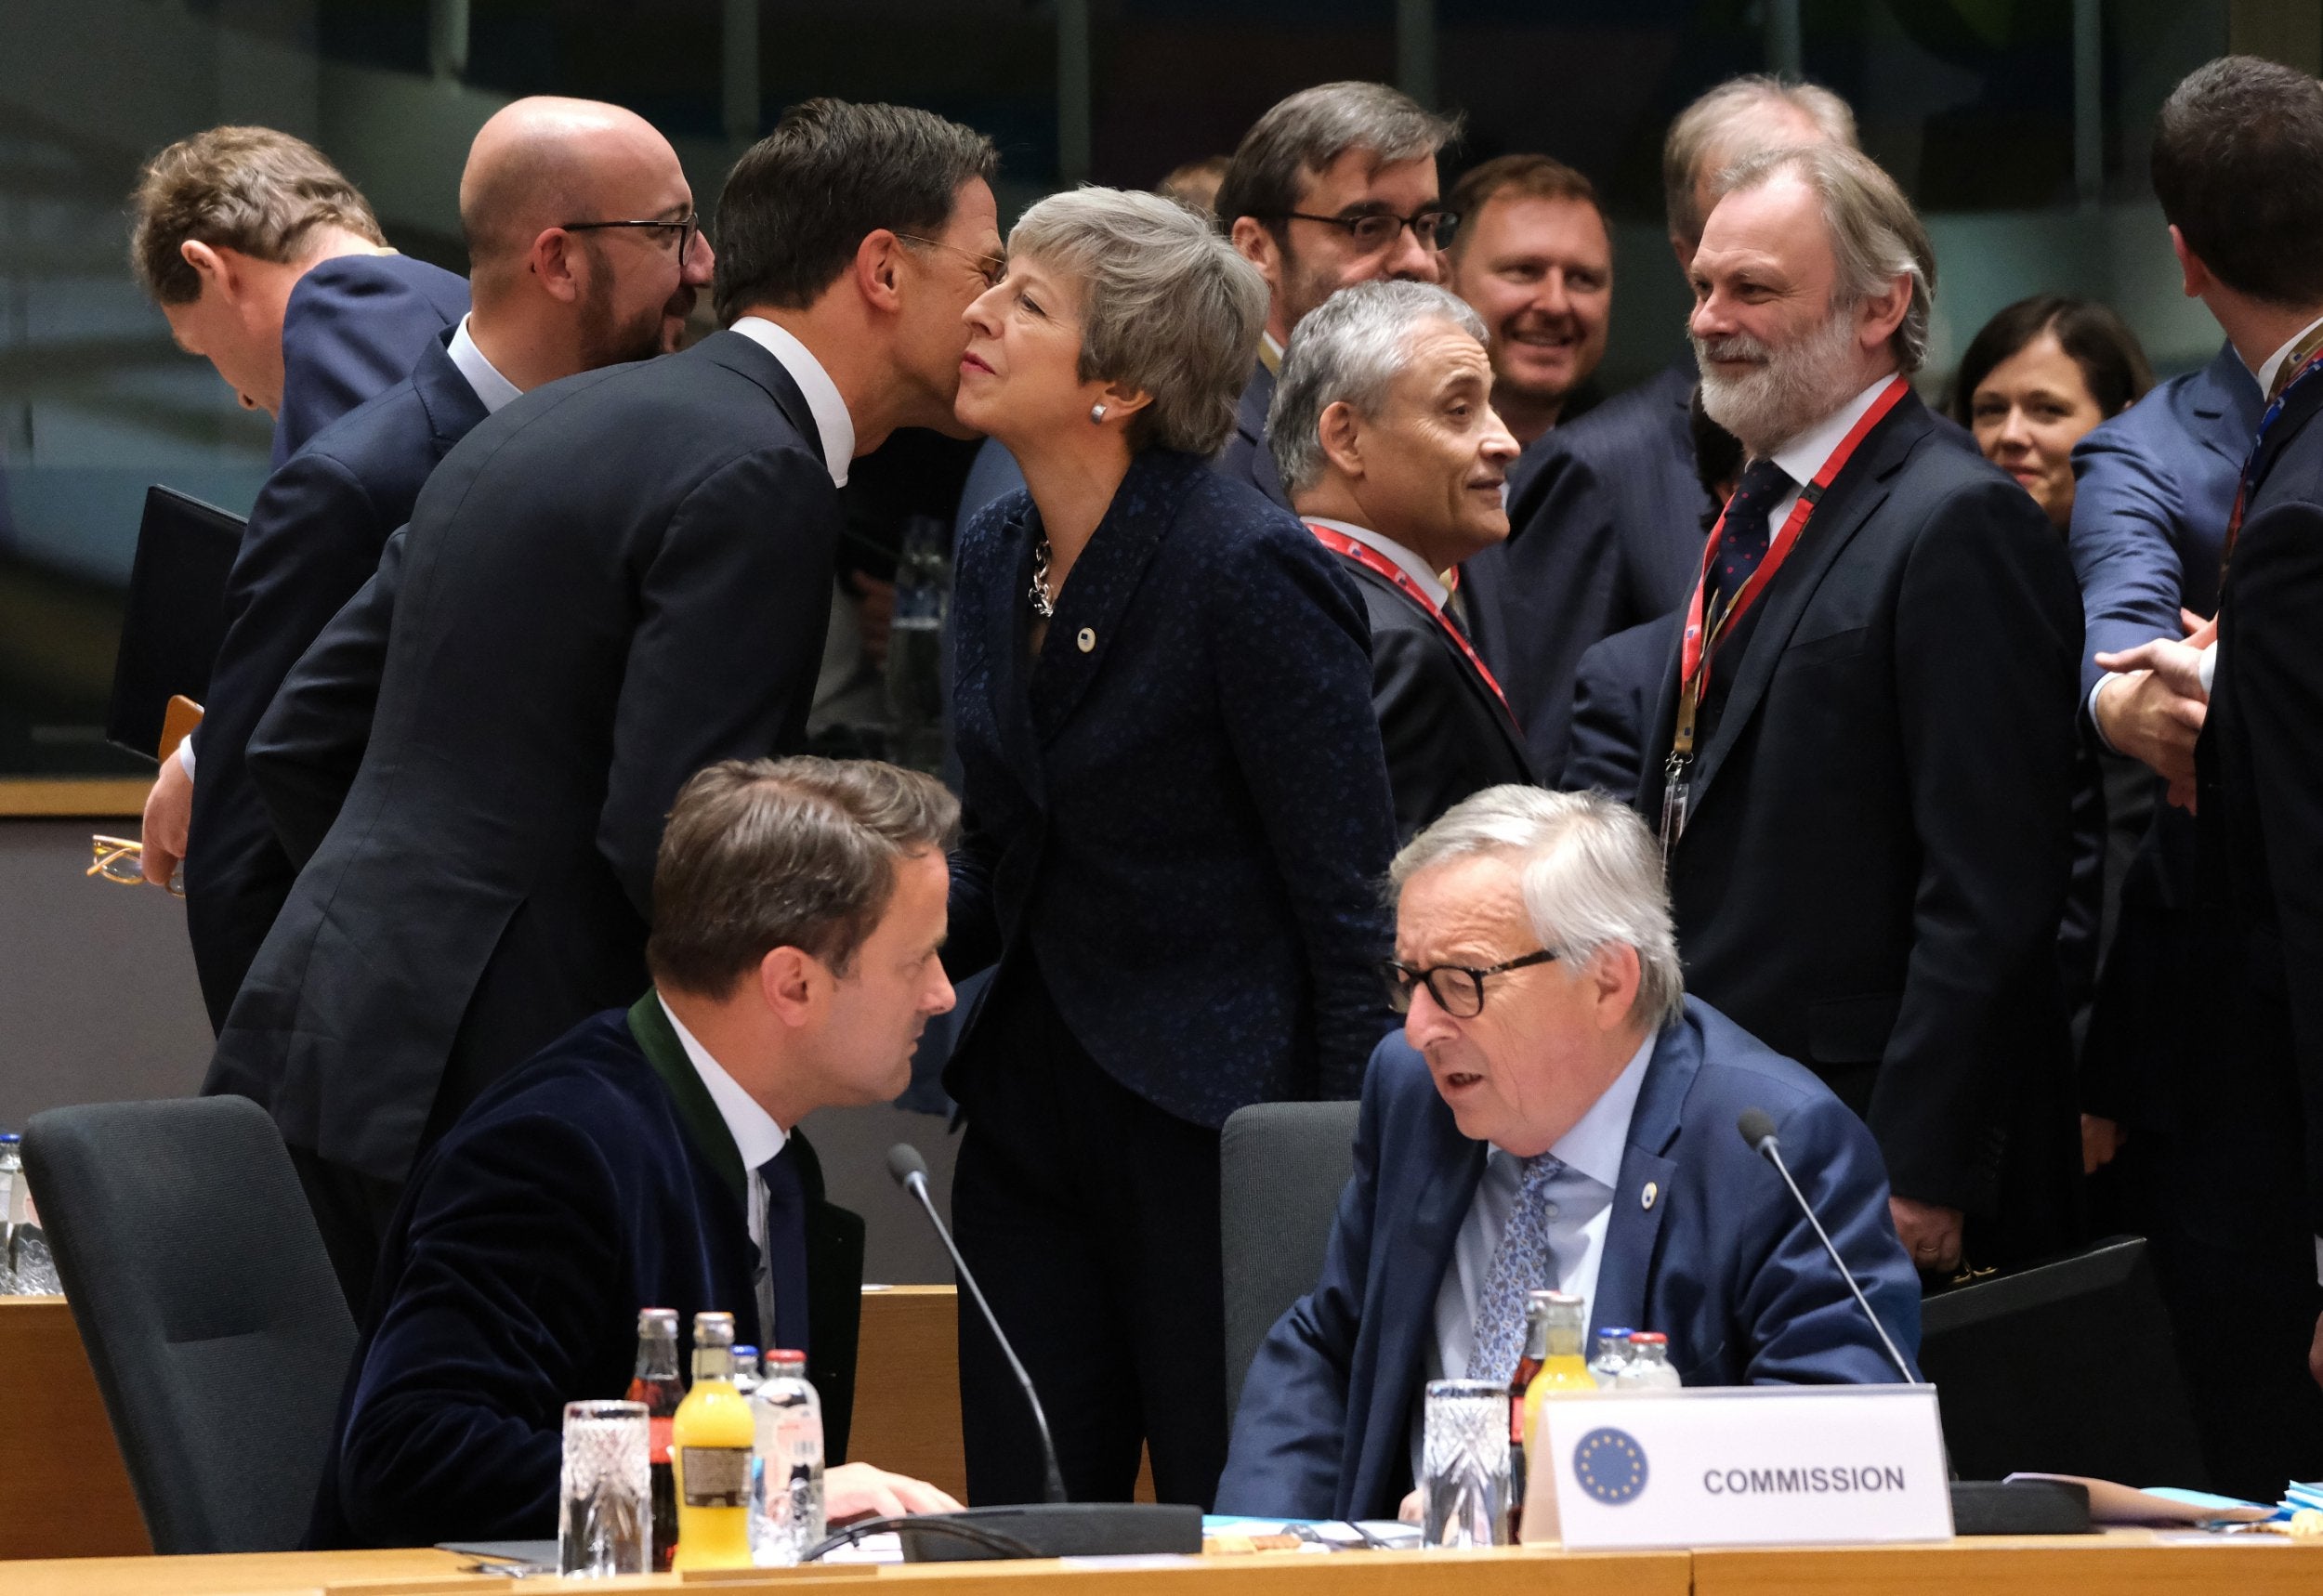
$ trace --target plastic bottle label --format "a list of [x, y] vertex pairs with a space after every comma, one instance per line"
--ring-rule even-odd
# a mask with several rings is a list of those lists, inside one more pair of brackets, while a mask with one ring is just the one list
[[652, 1418], [649, 1419], [650, 1459], [650, 1464], [666, 1464], [670, 1462], [674, 1424], [674, 1418]]
[[751, 1455], [750, 1448], [683, 1446], [680, 1472], [686, 1506], [699, 1508], [741, 1508], [748, 1505]]

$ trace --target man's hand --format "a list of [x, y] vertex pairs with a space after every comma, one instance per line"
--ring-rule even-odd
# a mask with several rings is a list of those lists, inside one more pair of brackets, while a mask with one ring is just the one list
[[2194, 747], [2207, 714], [2208, 693], [2199, 674], [2205, 652], [2217, 642], [2217, 622], [2181, 609], [2180, 619], [2186, 634], [2184, 643], [2159, 638], [2124, 652], [2097, 654], [2096, 662], [2116, 676], [2101, 685], [2092, 702], [2093, 715], [2110, 746], [2146, 764], [2169, 783], [2168, 802], [2192, 812], [2195, 807]]
[[1891, 1212], [1897, 1234], [1917, 1269], [1923, 1273], [1949, 1273], [1958, 1269], [1962, 1262], [1963, 1215], [1960, 1210], [1900, 1197], [1890, 1197]]
[[167, 888], [186, 852], [193, 784], [176, 754], [162, 761], [160, 771], [144, 805], [141, 831], [143, 873], [149, 882]]
[[[1419, 1524], [1423, 1523], [1424, 1512], [1422, 1490], [1414, 1487], [1402, 1500], [1399, 1506], [1398, 1515], [1399, 1521], [1407, 1524]], [[2323, 1325], [2318, 1325], [2318, 1336], [2323, 1338]]]
[[2319, 1386], [2323, 1386], [2323, 1316], [2319, 1316], [2315, 1336], [2311, 1343], [2309, 1357], [2309, 1366], [2311, 1376]]
[[826, 1519], [835, 1525], [868, 1517], [886, 1517], [961, 1511], [962, 1505], [938, 1488], [919, 1480], [881, 1470], [865, 1463], [849, 1463], [826, 1470], [824, 1480]]
[[2126, 1132], [2115, 1120], [2084, 1113], [2080, 1117], [2084, 1175], [2093, 1175], [2114, 1158], [2128, 1139]]

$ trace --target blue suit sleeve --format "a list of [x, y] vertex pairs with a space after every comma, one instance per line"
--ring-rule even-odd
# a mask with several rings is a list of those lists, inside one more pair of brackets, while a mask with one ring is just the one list
[[295, 283], [286, 307], [282, 335], [283, 386], [274, 432], [272, 464], [279, 467], [332, 422], [410, 374], [428, 341], [456, 320], [413, 280], [397, 272], [364, 268], [371, 257], [358, 256], [319, 265]]
[[2085, 633], [2080, 695], [2084, 703], [2105, 673], [2093, 663], [2096, 653], [2126, 650], [2159, 636], [2175, 638], [2182, 634], [2177, 614], [2185, 578], [2173, 531], [2186, 513], [2174, 477], [2125, 428], [2111, 423], [2087, 434], [2072, 451], [2077, 484], [2067, 542], [2084, 611]]

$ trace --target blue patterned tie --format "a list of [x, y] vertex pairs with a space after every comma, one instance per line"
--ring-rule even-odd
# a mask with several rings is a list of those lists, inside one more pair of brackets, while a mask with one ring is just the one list
[[1713, 563], [1714, 600], [1725, 601], [1739, 592], [1758, 568], [1769, 549], [1772, 535], [1771, 513], [1775, 505], [1798, 486], [1793, 478], [1769, 459], [1752, 463], [1743, 475], [1726, 509], [1719, 548]]
[[1527, 1300], [1529, 1292], [1557, 1286], [1559, 1261], [1555, 1257], [1550, 1236], [1552, 1189], [1568, 1167], [1546, 1152], [1523, 1160], [1519, 1190], [1479, 1294], [1473, 1341], [1465, 1373], [1469, 1379], [1506, 1381], [1513, 1378], [1522, 1352]]

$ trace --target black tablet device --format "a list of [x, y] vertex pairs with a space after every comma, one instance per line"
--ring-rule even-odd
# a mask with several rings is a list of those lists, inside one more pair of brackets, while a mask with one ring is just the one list
[[155, 756], [169, 700], [177, 694], [203, 702], [224, 629], [224, 590], [245, 524], [243, 517], [157, 484], [148, 490], [130, 579], [105, 730], [107, 741], [151, 759]]

